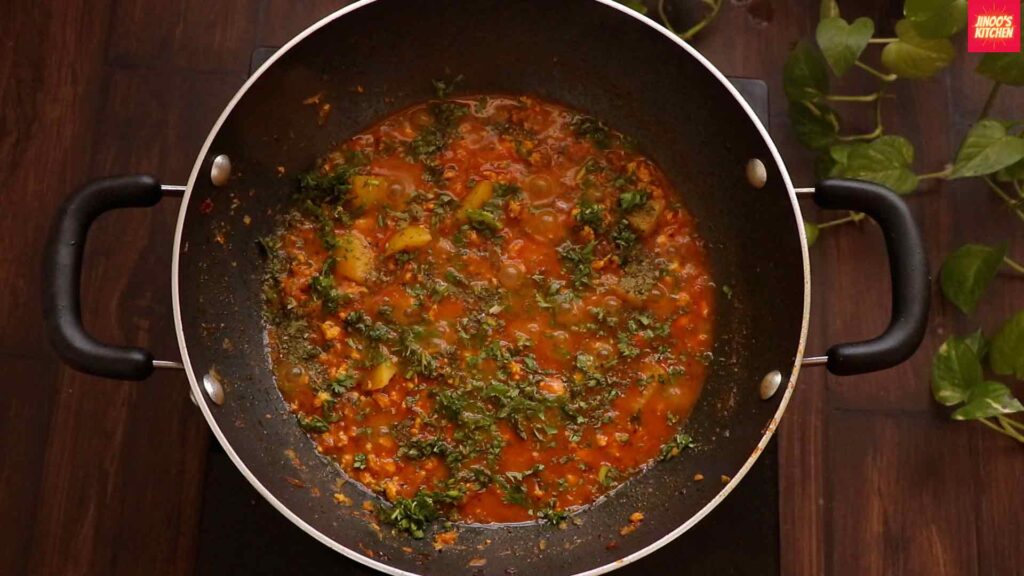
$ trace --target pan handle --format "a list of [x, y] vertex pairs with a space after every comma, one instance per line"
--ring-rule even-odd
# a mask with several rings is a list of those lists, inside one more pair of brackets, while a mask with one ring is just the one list
[[89, 229], [96, 218], [105, 212], [121, 208], [154, 206], [165, 195], [176, 195], [183, 191], [182, 186], [163, 186], [152, 176], [136, 175], [111, 177], [90, 182], [69, 197], [60, 208], [50, 234], [43, 263], [43, 313], [50, 342], [63, 361], [77, 370], [94, 375], [124, 380], [144, 380], [157, 368], [181, 368], [181, 363], [154, 360], [152, 353], [142, 348], [117, 346], [99, 342], [86, 331], [82, 323], [80, 301], [80, 279], [85, 244]]
[[917, 350], [923, 339], [927, 322], [930, 297], [930, 279], [927, 259], [919, 230], [906, 205], [894, 192], [880, 185], [859, 180], [829, 179], [818, 183], [812, 197], [821, 208], [852, 210], [865, 213], [877, 222], [883, 233], [888, 253], [892, 287], [892, 309], [890, 323], [884, 332], [876, 338], [860, 342], [836, 344], [830, 347], [825, 358], [807, 358], [804, 365], [825, 364], [831, 373], [839, 375], [861, 374], [890, 368], [906, 360]]

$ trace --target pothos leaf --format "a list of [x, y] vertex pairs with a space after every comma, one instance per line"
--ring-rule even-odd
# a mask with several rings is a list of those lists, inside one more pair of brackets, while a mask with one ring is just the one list
[[917, 33], [923, 38], [948, 38], [965, 27], [967, 18], [967, 0], [906, 0], [904, 6], [904, 13], [906, 17], [913, 25]]
[[802, 102], [791, 102], [789, 110], [791, 124], [797, 137], [803, 144], [812, 149], [825, 149], [835, 142], [839, 129], [839, 122], [838, 117], [832, 109], [822, 104], [815, 104], [808, 101]]
[[987, 353], [988, 347], [988, 343], [985, 339], [983, 332], [980, 329], [964, 338], [963, 341], [974, 350], [979, 360], [983, 359]]
[[954, 164], [952, 178], [974, 177], [993, 173], [1014, 164], [1024, 158], [1024, 139], [1007, 133], [1005, 124], [995, 120], [986, 119], [980, 121], [970, 129], [961, 146]]
[[983, 380], [983, 373], [982, 366], [976, 351], [965, 339], [952, 336], [941, 345], [933, 360], [932, 369], [931, 385], [933, 396], [938, 403], [948, 406], [953, 406], [967, 401], [971, 389], [981, 384]]
[[1000, 170], [996, 174], [996, 178], [998, 181], [1005, 182], [1024, 180], [1024, 159]]
[[1004, 84], [1016, 86], [1024, 86], [1024, 46], [1021, 51], [1014, 53], [988, 53], [983, 56], [976, 70], [979, 73]]
[[890, 71], [904, 78], [927, 78], [949, 65], [955, 54], [953, 46], [948, 40], [943, 38], [931, 39], [920, 36], [912, 24], [905, 19], [898, 22], [895, 27], [898, 40], [888, 45], [883, 49], [881, 57], [883, 63]]
[[1013, 374], [1016, 378], [1024, 380], [1024, 309], [1009, 319], [992, 338], [989, 353], [989, 364], [994, 372], [1001, 375]]
[[1005, 244], [994, 247], [978, 244], [968, 244], [959, 248], [947, 257], [942, 267], [940, 280], [943, 295], [965, 314], [972, 313], [1001, 266], [1006, 250]]
[[1024, 411], [1024, 406], [1014, 396], [1008, 387], [998, 382], [990, 381], [985, 381], [970, 389], [966, 404], [953, 413], [952, 418], [958, 420], [974, 420], [998, 415], [1015, 413]]
[[841, 16], [840, 9], [836, 0], [821, 0], [819, 12], [819, 19], [822, 20], [829, 18]]
[[806, 238], [808, 247], [812, 247], [816, 242], [820, 234], [820, 230], [817, 224], [808, 221], [804, 221], [804, 225], [805, 233]]
[[[884, 136], [871, 142], [853, 144], [835, 151], [833, 158], [837, 160], [837, 165], [833, 172], [833, 176], [870, 181], [883, 185], [900, 194], [910, 193], [917, 187], [918, 179], [916, 175], [911, 169], [914, 157], [914, 150], [912, 144], [901, 136]], [[846, 160], [839, 161], [844, 155]]]
[[854, 146], [846, 143], [840, 143], [830, 146], [827, 152], [821, 154], [816, 158], [815, 171], [818, 178], [821, 179], [837, 176], [840, 170], [839, 166], [846, 163], [849, 155], [849, 150]]
[[848, 162], [850, 150], [855, 147], [855, 145], [846, 143], [841, 143], [830, 147], [829, 152], [830, 157], [838, 164], [844, 164]]
[[783, 74], [783, 85], [785, 94], [791, 102], [808, 101], [815, 101], [828, 92], [829, 86], [829, 81], [824, 61], [821, 55], [809, 42], [801, 40], [790, 54], [785, 64]]
[[874, 24], [871, 19], [864, 17], [858, 18], [851, 25], [839, 17], [830, 17], [820, 21], [816, 30], [816, 39], [824, 57], [836, 76], [843, 76], [857, 59], [867, 46], [870, 39], [874, 33]]

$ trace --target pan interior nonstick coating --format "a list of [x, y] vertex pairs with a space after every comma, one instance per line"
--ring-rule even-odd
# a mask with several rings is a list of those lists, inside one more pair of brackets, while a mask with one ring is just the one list
[[[723, 489], [722, 476], [733, 477], [749, 458], [778, 409], [783, 393], [763, 402], [757, 388], [764, 374], [779, 369], [788, 380], [803, 332], [805, 276], [797, 217], [774, 156], [751, 119], [719, 79], [674, 41], [633, 16], [593, 0], [433, 0], [377, 0], [328, 23], [291, 48], [259, 76], [230, 113], [204, 153], [185, 211], [179, 251], [177, 299], [189, 364], [198, 380], [211, 373], [225, 386], [224, 405], [208, 404], [215, 426], [254, 478], [292, 515], [331, 544], [395, 569], [416, 573], [577, 573], [598, 569], [650, 546], [689, 520]], [[258, 240], [270, 232], [298, 174], [310, 169], [327, 150], [393, 112], [435, 96], [432, 80], [462, 77], [455, 93], [530, 94], [584, 111], [637, 140], [639, 150], [667, 172], [706, 239], [714, 277], [720, 289], [713, 364], [700, 402], [686, 428], [700, 446], [644, 473], [583, 514], [564, 531], [543, 524], [500, 528], [462, 526], [457, 545], [437, 553], [429, 541], [394, 535], [361, 505], [374, 498], [347, 482], [336, 465], [320, 458], [285, 406], [275, 386], [264, 340], [261, 293], [263, 266]], [[228, 186], [214, 187], [207, 177], [213, 157], [228, 154], [234, 171]], [[768, 185], [756, 190], [747, 183], [744, 167], [750, 158], [760, 158], [768, 168]], [[635, 510], [646, 516], [639, 528], [624, 537], [620, 531]]]

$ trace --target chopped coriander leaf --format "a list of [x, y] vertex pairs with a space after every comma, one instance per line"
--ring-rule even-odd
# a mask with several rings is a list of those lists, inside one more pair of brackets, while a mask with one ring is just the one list
[[327, 390], [336, 395], [340, 395], [354, 387], [357, 381], [356, 376], [350, 372], [344, 372], [338, 374], [336, 377], [327, 382]]
[[353, 468], [360, 470], [367, 468], [367, 458], [366, 454], [362, 453], [358, 453], [354, 455], [353, 462]]
[[581, 226], [587, 226], [596, 232], [602, 231], [604, 224], [604, 206], [600, 204], [591, 202], [583, 201], [578, 205], [575, 217], [577, 223]]
[[497, 217], [491, 212], [481, 209], [471, 209], [466, 211], [466, 216], [470, 225], [477, 230], [488, 231], [495, 231], [500, 230], [502, 226]]
[[327, 217], [322, 214], [319, 222], [318, 235], [324, 247], [329, 253], [334, 251], [339, 245], [339, 241], [335, 233], [333, 222]]
[[400, 356], [405, 360], [410, 373], [415, 374], [421, 374], [428, 377], [437, 375], [438, 369], [438, 361], [416, 341], [415, 333], [411, 330], [407, 329], [401, 332], [398, 348]]
[[486, 96], [480, 96], [476, 101], [473, 106], [473, 113], [479, 116], [486, 114], [486, 109], [491, 99]]
[[569, 512], [563, 509], [558, 509], [553, 502], [546, 507], [537, 512], [537, 516], [543, 519], [548, 524], [554, 526], [561, 526], [567, 521], [570, 515]]
[[611, 235], [611, 239], [613, 243], [620, 255], [628, 255], [636, 248], [639, 237], [629, 224], [624, 219], [616, 226]]
[[372, 325], [372, 321], [366, 313], [360, 310], [356, 310], [349, 313], [345, 318], [344, 322], [346, 327], [351, 330], [362, 333], [370, 329]]
[[462, 286], [468, 286], [469, 283], [464, 276], [454, 269], [449, 267], [445, 272], [445, 280], [451, 284]]
[[575, 364], [578, 369], [585, 372], [591, 371], [594, 369], [596, 362], [591, 355], [584, 353], [578, 353], [576, 356]]
[[311, 294], [315, 300], [320, 301], [325, 310], [329, 312], [336, 312], [345, 299], [345, 295], [337, 288], [334, 281], [333, 272], [336, 261], [332, 255], [325, 262], [319, 275], [312, 277], [310, 283]]
[[301, 202], [309, 202], [316, 205], [328, 202], [339, 202], [346, 197], [351, 188], [351, 176], [355, 173], [349, 166], [339, 165], [329, 172], [324, 172], [317, 170], [306, 173], [299, 177], [299, 185], [296, 197]]
[[300, 413], [297, 417], [299, 425], [304, 431], [312, 433], [322, 433], [326, 432], [330, 429], [329, 425], [322, 417], [316, 416], [307, 416]]
[[[408, 143], [406, 151], [410, 158], [417, 161], [427, 161], [438, 155], [447, 145], [456, 132], [458, 120], [467, 113], [468, 109], [465, 105], [454, 102], [447, 101], [431, 103], [427, 108], [433, 119], [433, 123], [424, 128]], [[436, 174], [432, 178], [436, 181]]]
[[639, 190], [626, 190], [619, 194], [618, 203], [620, 210], [624, 213], [628, 213], [646, 204], [649, 198], [647, 193]]
[[441, 152], [446, 145], [448, 140], [444, 132], [435, 128], [428, 127], [413, 139], [408, 146], [408, 152], [411, 157], [416, 160], [424, 160], [434, 156]]
[[522, 191], [521, 187], [512, 183], [496, 182], [493, 187], [493, 193], [494, 197], [501, 200], [514, 199], [519, 197], [522, 195]]
[[464, 77], [461, 74], [448, 81], [444, 80], [432, 80], [432, 84], [433, 84], [437, 98], [442, 100], [448, 98], [454, 90], [458, 83], [462, 81]]
[[567, 242], [558, 247], [557, 251], [567, 269], [572, 277], [573, 287], [580, 288], [590, 285], [593, 272], [592, 267], [594, 259], [594, 251], [596, 244], [594, 240], [585, 245], [577, 245]]
[[620, 332], [617, 338], [617, 347], [620, 355], [628, 359], [637, 357], [640, 353], [640, 349], [634, 344], [632, 336], [625, 332]]
[[412, 438], [402, 444], [398, 451], [398, 455], [414, 459], [420, 459], [428, 457], [432, 455], [446, 456], [456, 452], [455, 448], [447, 441], [440, 437], [435, 436], [424, 438]]
[[543, 465], [538, 464], [524, 471], [511, 471], [495, 477], [495, 480], [504, 493], [504, 500], [508, 503], [526, 507], [528, 506], [529, 500], [524, 482], [526, 478], [539, 472], [545, 469]]
[[670, 441], [663, 445], [659, 453], [659, 460], [668, 460], [680, 454], [682, 450], [693, 445], [692, 438], [688, 435], [684, 433], [677, 433]]
[[417, 539], [424, 538], [426, 525], [440, 517], [441, 513], [440, 507], [446, 505], [452, 505], [462, 500], [463, 494], [456, 489], [444, 492], [436, 492], [420, 491], [412, 498], [396, 500], [391, 506], [380, 510], [380, 516], [382, 521]]
[[576, 136], [590, 140], [598, 149], [603, 150], [610, 148], [613, 142], [613, 136], [610, 129], [602, 122], [592, 117], [583, 115], [578, 115], [571, 120], [571, 126]]
[[443, 168], [432, 159], [423, 159], [424, 167], [422, 177], [423, 181], [431, 184], [438, 185], [443, 184]]

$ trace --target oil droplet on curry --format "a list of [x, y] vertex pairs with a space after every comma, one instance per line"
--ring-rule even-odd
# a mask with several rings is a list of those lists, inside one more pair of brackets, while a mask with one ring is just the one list
[[575, 508], [589, 504], [654, 462], [677, 455], [691, 440], [681, 429], [701, 391], [712, 346], [714, 292], [703, 245], [692, 218], [660, 169], [633, 149], [629, 141], [594, 118], [530, 97], [483, 96], [433, 101], [396, 114], [340, 146], [298, 181], [292, 212], [282, 217], [277, 232], [262, 241], [268, 256], [265, 301], [271, 354], [281, 394], [319, 450], [354, 479], [386, 498], [383, 519], [421, 538], [425, 524], [440, 516], [463, 522], [497, 523], [542, 519], [558, 524]]

